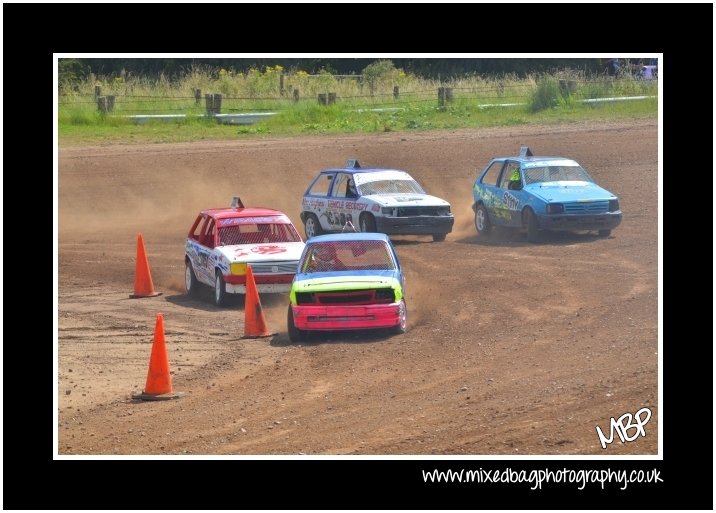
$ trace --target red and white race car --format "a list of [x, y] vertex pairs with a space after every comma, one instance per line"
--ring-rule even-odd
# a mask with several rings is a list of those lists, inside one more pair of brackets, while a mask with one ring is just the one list
[[193, 296], [197, 295], [200, 283], [214, 288], [214, 301], [217, 306], [224, 306], [228, 294], [245, 294], [247, 267], [250, 263], [259, 293], [280, 293], [289, 291], [305, 244], [289, 218], [282, 212], [266, 208], [245, 208], [239, 198], [235, 197], [230, 208], [217, 208], [204, 210], [199, 213], [188, 234], [185, 252], [185, 284], [187, 293]]

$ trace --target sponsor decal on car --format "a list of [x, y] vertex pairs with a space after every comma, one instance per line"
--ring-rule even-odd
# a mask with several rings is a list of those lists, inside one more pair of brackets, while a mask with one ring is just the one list
[[509, 192], [505, 192], [503, 196], [503, 199], [506, 204], [508, 209], [513, 210], [517, 209], [519, 205], [519, 199], [514, 196], [510, 193]]

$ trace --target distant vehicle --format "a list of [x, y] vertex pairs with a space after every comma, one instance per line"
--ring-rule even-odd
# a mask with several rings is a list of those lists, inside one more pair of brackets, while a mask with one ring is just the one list
[[302, 238], [288, 217], [282, 212], [267, 208], [245, 208], [239, 198], [235, 197], [231, 208], [217, 208], [204, 210], [199, 213], [189, 231], [185, 248], [185, 283], [187, 294], [195, 296], [201, 283], [214, 288], [214, 303], [219, 307], [225, 304], [228, 294], [245, 294], [247, 265], [251, 265], [258, 292], [263, 293], [284, 293], [289, 291], [304, 245]]
[[396, 251], [387, 235], [376, 233], [340, 233], [312, 237], [307, 241], [291, 288], [287, 319], [288, 335], [292, 342], [303, 340], [311, 331], [351, 330], [373, 328], [388, 328], [397, 333], [405, 333], [407, 325], [404, 278]]
[[300, 217], [305, 226], [305, 234], [308, 239], [321, 234], [340, 232], [348, 221], [363, 233], [377, 232], [392, 235], [432, 235], [434, 241], [443, 241], [452, 230], [454, 219], [450, 204], [443, 199], [427, 194], [408, 172], [400, 170], [376, 168], [362, 168], [357, 160], [348, 160], [346, 167], [321, 170], [304, 194]]
[[650, 64], [648, 65], [642, 65], [639, 73], [639, 77], [645, 80], [653, 80], [658, 78], [658, 65], [654, 64]]
[[488, 235], [494, 225], [526, 229], [529, 242], [537, 242], [540, 230], [597, 230], [600, 236], [606, 237], [622, 222], [622, 213], [617, 196], [597, 185], [585, 169], [572, 159], [550, 156], [534, 156], [528, 147], [523, 146], [518, 156], [494, 158], [479, 174], [473, 185], [473, 210], [475, 214], [475, 226], [479, 235]]

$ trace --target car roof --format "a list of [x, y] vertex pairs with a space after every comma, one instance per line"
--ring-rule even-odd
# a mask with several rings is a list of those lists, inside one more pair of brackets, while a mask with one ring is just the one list
[[559, 165], [556, 161], [564, 165], [580, 165], [572, 159], [559, 156], [535, 156], [528, 146], [521, 146], [519, 155], [495, 157], [491, 160], [511, 160], [526, 164], [534, 164], [544, 162], [556, 162], [552, 165]]
[[214, 208], [202, 210], [202, 213], [218, 219], [253, 217], [276, 216], [282, 216], [287, 217], [283, 212], [273, 209], [261, 207], [249, 207], [245, 208]]
[[376, 167], [370, 168], [357, 168], [345, 167], [343, 168], [333, 168], [321, 170], [321, 173], [344, 172], [356, 174], [361, 173], [371, 173], [389, 171], [396, 171], [400, 172], [407, 173], [407, 171], [398, 169], [388, 168], [380, 168]]
[[390, 241], [389, 237], [383, 233], [366, 233], [362, 232], [354, 233], [348, 232], [350, 233], [340, 233], [315, 236], [308, 240], [306, 244], [310, 244], [324, 242], [353, 241], [364, 241], [369, 240]]
[[572, 159], [556, 156], [532, 156], [528, 157], [516, 156], [506, 156], [502, 157], [496, 157], [492, 160], [510, 160], [515, 161], [526, 164], [535, 164], [545, 162], [550, 162], [561, 163], [564, 165], [569, 164], [574, 165], [578, 165], [578, 163]]

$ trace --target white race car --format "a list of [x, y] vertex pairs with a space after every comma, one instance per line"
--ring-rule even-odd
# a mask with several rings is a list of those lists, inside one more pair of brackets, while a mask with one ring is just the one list
[[328, 169], [320, 171], [303, 196], [301, 219], [304, 224], [306, 237], [310, 238], [324, 233], [341, 232], [348, 222], [361, 232], [376, 232], [399, 235], [432, 235], [434, 241], [443, 241], [453, 228], [454, 219], [449, 202], [428, 194], [406, 171], [380, 168], [361, 168], [357, 160], [349, 160], [345, 168]]
[[207, 209], [199, 213], [188, 234], [185, 251], [185, 284], [188, 295], [197, 295], [200, 283], [214, 288], [214, 301], [217, 306], [224, 306], [228, 293], [245, 294], [247, 265], [250, 264], [259, 293], [288, 293], [305, 244], [289, 218], [282, 212], [266, 208], [245, 208], [239, 199], [235, 198], [233, 206], [228, 208]]

